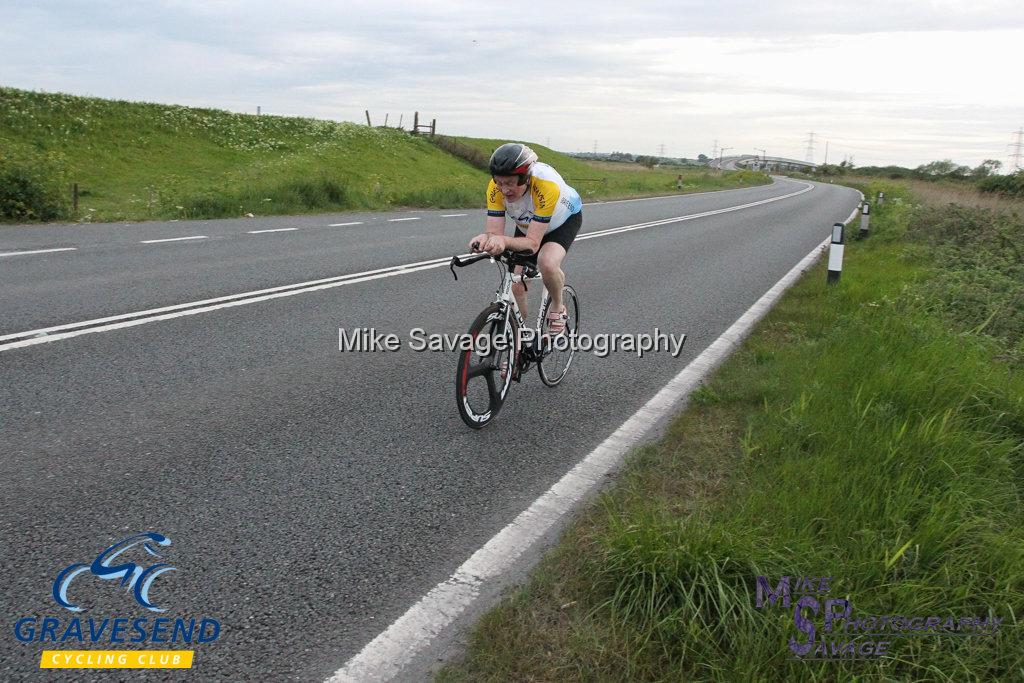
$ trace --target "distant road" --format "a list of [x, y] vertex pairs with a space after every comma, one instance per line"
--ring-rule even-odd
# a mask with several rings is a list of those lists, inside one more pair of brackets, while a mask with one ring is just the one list
[[[662, 331], [689, 335], [681, 357], [580, 354], [564, 384], [547, 390], [533, 373], [515, 388], [496, 422], [480, 433], [465, 429], [455, 409], [453, 353], [340, 353], [337, 328], [371, 327], [407, 338], [410, 328], [462, 333], [493, 294], [497, 276], [486, 263], [462, 270], [456, 283], [441, 260], [460, 252], [483, 225], [483, 212], [447, 210], [159, 223], [16, 227], [0, 229], [0, 488], [0, 593], [8, 628], [0, 660], [3, 679], [37, 679], [41, 645], [17, 643], [9, 630], [18, 615], [70, 616], [49, 595], [58, 570], [89, 558], [120, 537], [148, 529], [173, 539], [168, 556], [177, 568], [154, 584], [171, 615], [210, 615], [220, 620], [224, 632], [214, 645], [196, 647], [196, 680], [322, 680], [459, 565], [616, 428], [851, 213], [859, 195], [847, 188], [781, 179], [772, 185], [717, 193], [585, 205], [584, 233], [702, 214], [694, 218], [581, 239], [565, 261], [569, 281], [581, 292], [583, 329], [591, 334]], [[131, 607], [130, 595], [82, 581], [93, 615], [109, 615]]]

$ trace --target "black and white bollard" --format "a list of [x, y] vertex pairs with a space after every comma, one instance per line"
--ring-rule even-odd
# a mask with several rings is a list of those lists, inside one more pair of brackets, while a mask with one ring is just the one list
[[828, 263], [827, 284], [834, 284], [839, 281], [841, 273], [844, 248], [844, 224], [840, 223], [836, 223], [833, 228], [832, 233], [832, 238], [829, 250]]
[[885, 197], [884, 192], [880, 191], [878, 193], [876, 202], [878, 206], [882, 206], [884, 203]]
[[861, 214], [859, 236], [858, 234], [859, 239], [865, 239], [869, 234], [870, 212], [870, 207], [869, 203], [865, 201], [861, 208]]

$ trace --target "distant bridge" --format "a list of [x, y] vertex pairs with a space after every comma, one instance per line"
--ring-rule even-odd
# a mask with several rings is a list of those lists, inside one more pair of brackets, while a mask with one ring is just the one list
[[770, 172], [789, 171], [795, 170], [802, 171], [812, 170], [816, 168], [817, 164], [799, 160], [780, 157], [753, 155], [738, 155], [709, 160], [709, 166], [713, 168], [720, 168], [724, 170], [737, 170], [741, 168], [753, 170], [761, 170]]

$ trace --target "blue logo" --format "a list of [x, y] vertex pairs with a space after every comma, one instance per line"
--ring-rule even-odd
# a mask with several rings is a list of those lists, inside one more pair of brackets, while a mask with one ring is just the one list
[[756, 609], [763, 609], [780, 604], [783, 609], [792, 610], [794, 626], [801, 636], [788, 638], [788, 645], [794, 659], [806, 661], [882, 659], [892, 654], [890, 647], [901, 638], [911, 637], [970, 636], [991, 636], [997, 633], [1003, 618], [994, 616], [989, 608], [988, 616], [966, 615], [872, 614], [855, 614], [850, 597], [828, 597], [833, 590], [833, 577], [786, 575], [781, 577], [773, 590], [771, 581], [765, 576], [756, 576]]
[[120, 579], [120, 586], [132, 591], [137, 602], [149, 610], [156, 612], [167, 611], [158, 607], [151, 602], [148, 594], [153, 581], [165, 572], [174, 571], [175, 567], [163, 562], [144, 567], [130, 561], [113, 564], [124, 553], [130, 549], [141, 544], [148, 554], [157, 558], [162, 558], [154, 546], [166, 547], [171, 545], [171, 539], [156, 532], [147, 532], [128, 537], [110, 546], [100, 553], [90, 564], [82, 563], [72, 564], [61, 571], [54, 582], [52, 594], [57, 603], [70, 611], [78, 612], [84, 609], [70, 602], [67, 593], [72, 581], [82, 573], [89, 572], [100, 579], [109, 580]]

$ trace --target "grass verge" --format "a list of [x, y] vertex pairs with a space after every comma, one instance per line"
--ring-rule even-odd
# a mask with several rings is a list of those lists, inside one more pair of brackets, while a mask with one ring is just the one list
[[[247, 115], [209, 109], [118, 101], [0, 88], [0, 221], [69, 220], [87, 221], [209, 218], [388, 208], [400, 206], [447, 208], [483, 206], [488, 176], [485, 171], [452, 152], [403, 131], [314, 119]], [[639, 173], [602, 171], [600, 177], [578, 161], [540, 147], [541, 158], [556, 165], [571, 164], [570, 180], [578, 177], [585, 199], [676, 193], [675, 175], [656, 171]], [[682, 192], [742, 187], [769, 182], [762, 174], [735, 173], [722, 175], [692, 174], [684, 180]], [[72, 211], [71, 184], [79, 184], [79, 211]], [[598, 189], [585, 187], [590, 177], [597, 178]], [[487, 157], [494, 148], [485, 146]]]
[[[792, 288], [741, 348], [692, 399], [661, 441], [632, 453], [617, 484], [576, 520], [528, 581], [477, 622], [465, 657], [441, 670], [439, 681], [667, 680], [1024, 680], [1024, 638], [1018, 622], [1024, 608], [1024, 532], [1020, 494], [1024, 481], [1024, 382], [1020, 321], [1024, 320], [1024, 260], [1006, 242], [1024, 228], [1019, 212], [966, 206], [936, 199], [920, 204], [904, 184], [875, 183], [862, 188], [869, 197], [884, 189], [888, 202], [874, 211], [871, 239], [849, 243], [841, 283], [826, 288], [823, 262]], [[807, 633], [795, 628], [793, 608], [756, 607], [756, 576], [768, 576], [772, 589], [781, 576], [831, 577], [827, 598], [848, 599], [854, 616], [938, 617], [928, 635], [870, 636], [824, 632], [823, 614], [804, 613], [816, 627], [816, 643], [889, 642], [885, 658], [796, 660], [787, 642], [808, 643]], [[985, 618], [989, 634], [966, 621]], [[952, 622], [958, 631], [937, 635]]]

